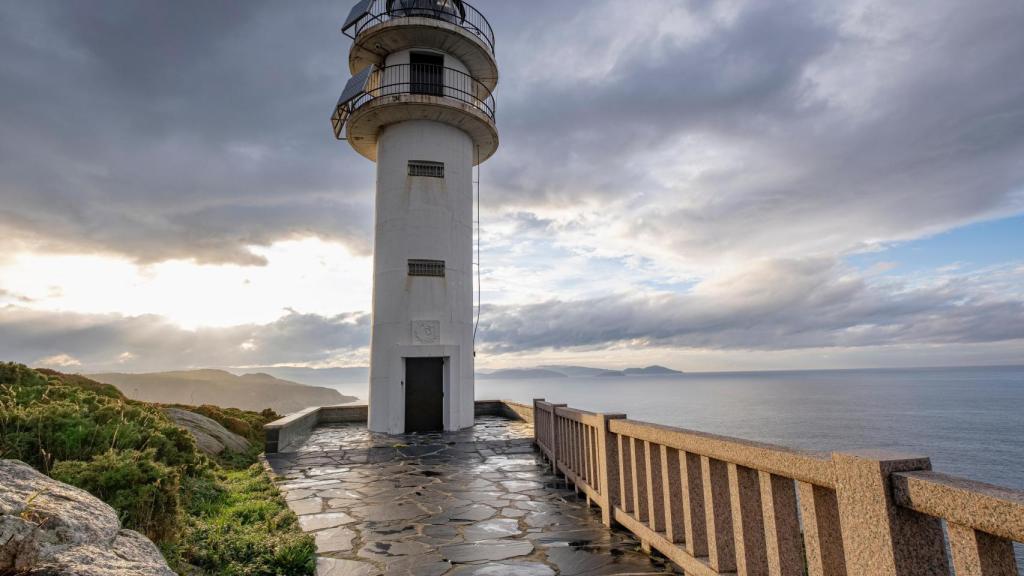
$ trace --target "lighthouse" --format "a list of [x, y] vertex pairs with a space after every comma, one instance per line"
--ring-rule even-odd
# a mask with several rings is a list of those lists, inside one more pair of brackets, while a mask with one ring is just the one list
[[373, 298], [369, 414], [371, 431], [393, 434], [463, 429], [474, 424], [474, 267], [473, 250], [475, 169], [498, 149], [493, 91], [498, 80], [493, 30], [484, 15], [462, 0], [362, 0], [352, 9], [341, 31], [353, 41], [349, 54], [350, 78], [331, 116], [334, 134], [376, 165]]

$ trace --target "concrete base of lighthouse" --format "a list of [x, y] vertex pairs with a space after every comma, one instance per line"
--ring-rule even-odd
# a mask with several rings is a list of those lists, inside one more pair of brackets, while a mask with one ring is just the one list
[[[383, 127], [377, 145], [377, 182], [374, 260], [374, 294], [370, 384], [369, 427], [372, 431], [393, 434], [424, 430], [425, 422], [436, 422], [438, 428], [451, 431], [473, 426], [474, 417], [473, 301], [472, 240], [474, 141], [465, 131], [439, 122], [413, 120]], [[444, 164], [443, 178], [410, 175], [409, 162], [428, 162]], [[443, 263], [443, 276], [414, 276], [410, 260]], [[417, 362], [410, 359], [438, 359], [434, 362]]]

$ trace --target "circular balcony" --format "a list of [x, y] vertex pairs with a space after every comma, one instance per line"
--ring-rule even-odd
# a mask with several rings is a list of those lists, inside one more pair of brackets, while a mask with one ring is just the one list
[[463, 130], [472, 137], [479, 151], [476, 163], [483, 162], [496, 152], [499, 142], [495, 119], [495, 100], [491, 91], [486, 85], [467, 74], [458, 70], [430, 64], [400, 64], [379, 68], [371, 66], [357, 74], [348, 84], [332, 115], [332, 124], [336, 138], [348, 140], [355, 150], [368, 159], [376, 161], [378, 136], [381, 129], [388, 125], [411, 120], [431, 120], [445, 123]]
[[389, 54], [414, 48], [432, 48], [450, 54], [460, 60], [472, 75], [491, 90], [497, 85], [498, 77], [493, 29], [483, 14], [463, 0], [363, 0], [353, 8], [341, 31], [354, 40], [349, 58], [350, 70], [354, 74], [369, 65], [381, 65]]

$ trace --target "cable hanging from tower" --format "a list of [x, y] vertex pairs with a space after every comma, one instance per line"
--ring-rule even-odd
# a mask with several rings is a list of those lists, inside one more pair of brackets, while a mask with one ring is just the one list
[[476, 352], [476, 343], [479, 326], [482, 307], [481, 238], [481, 174], [482, 170], [481, 168], [479, 146], [475, 146], [477, 176], [476, 179], [476, 260], [477, 310], [473, 333], [473, 353], [475, 358]]

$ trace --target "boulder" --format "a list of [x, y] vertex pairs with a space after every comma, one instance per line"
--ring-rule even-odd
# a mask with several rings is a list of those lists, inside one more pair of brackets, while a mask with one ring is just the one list
[[85, 491], [51, 479], [20, 461], [0, 459], [0, 573], [27, 573], [54, 576], [174, 576], [157, 547], [142, 534], [121, 528], [118, 516], [114, 509]]
[[205, 416], [192, 412], [176, 408], [168, 408], [164, 411], [172, 421], [192, 434], [201, 450], [210, 455], [219, 455], [225, 450], [232, 452], [247, 452], [251, 447], [250, 443], [243, 437], [228, 430], [217, 422]]

